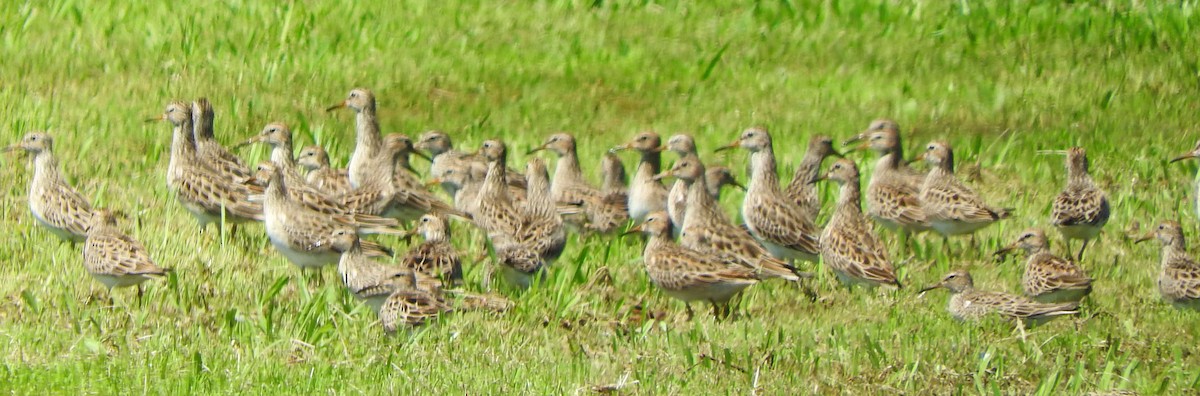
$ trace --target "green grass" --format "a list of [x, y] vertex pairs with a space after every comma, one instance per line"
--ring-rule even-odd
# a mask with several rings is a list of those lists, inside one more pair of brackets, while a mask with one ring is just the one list
[[[383, 2], [289, 2], [279, 6], [233, 0], [165, 5], [1, 2], [0, 9], [0, 143], [9, 144], [31, 129], [52, 131], [65, 174], [96, 204], [135, 215], [122, 226], [145, 243], [159, 263], [178, 269], [166, 282], [151, 284], [143, 307], [129, 290], [117, 292], [115, 309], [89, 300], [105, 293], [80, 267], [80, 251], [36, 227], [25, 204], [28, 171], [16, 156], [1, 159], [0, 263], [0, 390], [12, 393], [83, 392], [310, 393], [587, 393], [592, 386], [634, 381], [622, 391], [651, 394], [1008, 393], [1070, 394], [1126, 388], [1147, 394], [1196, 392], [1200, 384], [1200, 313], [1175, 311], [1156, 297], [1157, 246], [1132, 244], [1125, 232], [1164, 219], [1182, 219], [1192, 239], [1198, 235], [1189, 184], [1196, 166], [1165, 163], [1196, 141], [1200, 74], [1197, 6], [1134, 2], [1043, 5], [1036, 2], [869, 2], [763, 1], [739, 6], [689, 2], [493, 2], [471, 5]], [[1084, 146], [1114, 205], [1113, 219], [1083, 265], [1099, 280], [1083, 316], [1034, 328], [1024, 341], [1005, 323], [958, 324], [945, 313], [945, 292], [918, 297], [912, 287], [892, 294], [842, 290], [827, 272], [816, 282], [822, 300], [810, 303], [794, 288], [771, 282], [746, 294], [741, 321], [684, 320], [682, 305], [653, 290], [640, 269], [638, 238], [575, 237], [544, 287], [510, 295], [520, 303], [504, 317], [468, 312], [398, 337], [384, 337], [372, 313], [345, 294], [329, 268], [323, 286], [307, 295], [298, 288], [298, 271], [271, 249], [258, 225], [233, 236], [203, 233], [164, 188], [170, 128], [141, 121], [160, 112], [169, 100], [208, 96], [216, 106], [218, 138], [238, 142], [273, 120], [288, 122], [297, 133], [297, 144], [321, 143], [343, 162], [353, 146], [352, 116], [322, 111], [358, 85], [376, 91], [384, 132], [449, 131], [464, 149], [497, 135], [514, 145], [515, 165], [545, 136], [560, 129], [577, 134], [589, 174], [599, 154], [640, 130], [695, 133], [706, 161], [744, 163], [744, 152], [719, 157], [710, 151], [752, 124], [771, 127], [783, 170], [789, 174], [810, 134], [823, 133], [843, 139], [880, 116], [900, 120], [910, 150], [934, 138], [953, 143], [960, 165], [981, 164], [983, 180], [975, 184], [993, 203], [1019, 208], [1016, 217], [980, 232], [978, 249], [956, 240], [954, 256], [943, 256], [938, 238], [920, 236], [917, 256], [901, 265], [902, 280], [915, 287], [934, 281], [950, 268], [971, 267], [981, 287], [1017, 292], [1021, 268], [1016, 260], [993, 264], [989, 254], [1027, 226], [1047, 226], [1050, 200], [1064, 181], [1062, 158], [1035, 155], [1035, 150]], [[480, 248], [460, 224], [459, 246], [472, 254]], [[722, 202], [733, 214], [741, 195], [731, 191]], [[483, 268], [472, 265], [467, 280], [477, 286]], [[644, 321], [638, 306], [666, 317]], [[247, 159], [265, 159], [264, 149], [247, 149]], [[594, 276], [603, 267], [612, 280]]]

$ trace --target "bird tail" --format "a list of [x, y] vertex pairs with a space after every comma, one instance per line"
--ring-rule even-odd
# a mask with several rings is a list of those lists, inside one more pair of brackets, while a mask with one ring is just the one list
[[775, 278], [782, 278], [789, 281], [799, 281], [802, 279], [808, 279], [814, 277], [813, 273], [801, 271], [789, 264], [781, 260], [771, 257], [767, 257], [760, 260], [757, 269], [762, 279]]

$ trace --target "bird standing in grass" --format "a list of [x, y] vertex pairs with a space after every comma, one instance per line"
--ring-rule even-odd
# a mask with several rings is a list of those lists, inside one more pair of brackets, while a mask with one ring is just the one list
[[1071, 254], [1070, 243], [1071, 239], [1083, 239], [1083, 244], [1076, 258], [1081, 261], [1090, 240], [1096, 238], [1108, 220], [1111, 212], [1107, 195], [1094, 182], [1089, 173], [1089, 162], [1085, 150], [1080, 147], [1074, 147], [1065, 151], [1057, 151], [1052, 153], [1065, 155], [1068, 174], [1068, 182], [1064, 189], [1055, 199], [1052, 206], [1051, 222], [1066, 239], [1068, 254]]
[[641, 132], [634, 136], [632, 140], [622, 145], [612, 148], [609, 152], [616, 152], [624, 150], [635, 150], [641, 155], [628, 191], [628, 202], [629, 216], [636, 221], [642, 221], [649, 213], [666, 210], [667, 190], [660, 180], [655, 180], [654, 176], [661, 172], [661, 153], [663, 149], [659, 135], [653, 132]]
[[5, 153], [21, 149], [32, 157], [34, 174], [30, 182], [28, 201], [29, 207], [37, 223], [58, 237], [73, 244], [83, 241], [86, 237], [86, 231], [92, 219], [92, 211], [88, 200], [65, 181], [58, 168], [58, 162], [53, 151], [53, 139], [49, 134], [42, 132], [34, 132], [25, 135], [19, 142], [4, 148]]
[[965, 321], [976, 321], [993, 314], [1018, 323], [1023, 331], [1024, 327], [1042, 323], [1059, 316], [1077, 314], [1078, 302], [1054, 303], [1040, 303], [1024, 297], [1005, 293], [984, 291], [975, 289], [972, 277], [967, 271], [953, 271], [944, 276], [939, 283], [922, 289], [921, 293], [938, 288], [945, 288], [952, 293], [947, 310], [957, 319]]
[[820, 251], [823, 261], [836, 275], [840, 281], [848, 286], [861, 285], [870, 287], [883, 286], [890, 288], [900, 288], [896, 273], [888, 257], [886, 248], [875, 234], [867, 218], [863, 215], [861, 207], [860, 178], [854, 162], [848, 159], [840, 159], [832, 164], [826, 176], [817, 180], [831, 180], [840, 184], [840, 193], [832, 216], [820, 237]]
[[809, 216], [810, 211], [797, 205], [786, 196], [779, 183], [772, 139], [768, 131], [764, 128], [756, 127], [743, 131], [738, 139], [717, 151], [741, 147], [749, 151], [751, 175], [742, 207], [742, 215], [751, 234], [777, 258], [785, 260], [798, 260], [816, 262], [819, 257], [819, 244], [820, 230]]
[[1195, 310], [1200, 310], [1200, 265], [1188, 256], [1186, 242], [1184, 238], [1182, 228], [1178, 222], [1168, 221], [1160, 224], [1148, 235], [1139, 239], [1138, 243], [1155, 238], [1162, 243], [1160, 272], [1157, 281], [1159, 292], [1163, 299], [1177, 307]]
[[[920, 199], [923, 210], [933, 228], [945, 238], [955, 235], [969, 234], [974, 236], [974, 232], [995, 222], [1010, 217], [1010, 210], [997, 208], [987, 205], [978, 194], [955, 177], [953, 152], [946, 142], [930, 142], [919, 158], [929, 163], [931, 167], [920, 190]], [[949, 244], [943, 244], [947, 249]]]
[[1046, 236], [1041, 230], [1034, 228], [1022, 232], [1018, 239], [1006, 247], [995, 253], [1000, 256], [1017, 249], [1025, 250], [1027, 257], [1022, 283], [1025, 294], [1037, 301], [1045, 303], [1057, 303], [1079, 301], [1092, 291], [1092, 280], [1077, 263], [1053, 255], [1050, 251]]
[[83, 251], [83, 264], [89, 274], [108, 288], [111, 301], [111, 289], [136, 286], [139, 303], [143, 294], [141, 284], [147, 280], [164, 276], [171, 270], [159, 267], [151, 258], [147, 250], [141, 243], [118, 229], [113, 213], [106, 209], [98, 209], [93, 212], [87, 232], [87, 237]]
[[728, 303], [730, 299], [748, 287], [758, 283], [760, 278], [754, 269], [741, 265], [736, 262], [705, 254], [679, 245], [674, 242], [671, 232], [672, 228], [668, 214], [660, 211], [648, 214], [644, 222], [630, 229], [627, 233], [642, 232], [649, 236], [643, 255], [646, 272], [652, 282], [668, 295], [685, 303], [689, 319], [693, 317], [694, 313], [690, 304], [697, 301], [706, 301], [713, 305], [714, 314], [718, 318], [724, 318], [731, 312]]

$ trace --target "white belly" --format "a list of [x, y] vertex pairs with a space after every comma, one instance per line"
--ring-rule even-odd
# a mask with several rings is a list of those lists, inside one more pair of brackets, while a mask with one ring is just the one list
[[933, 220], [931, 223], [933, 228], [938, 232], [947, 236], [969, 234], [988, 226], [994, 222], [989, 221], [985, 222], [963, 222], [951, 220]]
[[131, 275], [117, 276], [102, 274], [90, 274], [96, 279], [110, 289], [115, 288], [120, 288], [138, 285], [150, 278], [143, 275]]
[[1058, 229], [1065, 238], [1072, 239], [1079, 239], [1090, 240], [1096, 238], [1099, 234], [1102, 227], [1089, 225], [1074, 225], [1070, 226], [1066, 226], [1058, 227]]
[[721, 282], [708, 285], [675, 290], [661, 289], [669, 296], [686, 302], [705, 301], [710, 301], [720, 304], [728, 302], [733, 296], [742, 291], [753, 283], [732, 283]]

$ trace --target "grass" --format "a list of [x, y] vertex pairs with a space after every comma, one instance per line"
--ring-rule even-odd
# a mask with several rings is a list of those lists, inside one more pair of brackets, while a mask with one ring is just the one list
[[[1192, 393], [1200, 389], [1200, 360], [1195, 353], [1200, 314], [1173, 310], [1156, 297], [1157, 246], [1132, 244], [1125, 234], [1163, 219], [1182, 219], [1192, 238], [1198, 235], [1189, 182], [1197, 166], [1165, 163], [1193, 146], [1200, 79], [1196, 3], [889, 2], [760, 1], [747, 4], [616, 2], [488, 2], [483, 4], [290, 2], [278, 5], [230, 0], [203, 4], [0, 3], [0, 137], [6, 145], [31, 129], [52, 131], [65, 174], [95, 203], [135, 215], [122, 226], [146, 244], [160, 263], [178, 269], [167, 281], [149, 285], [146, 304], [138, 305], [132, 291], [118, 291], [114, 308], [92, 300], [104, 291], [81, 270], [78, 250], [36, 227], [25, 205], [28, 172], [17, 157], [1, 158], [0, 255], [0, 391], [10, 392], [369, 393], [588, 393], [593, 386], [626, 383], [621, 392], [656, 394], [908, 393], [1067, 394], [1123, 389], [1147, 393]], [[170, 137], [167, 125], [142, 123], [172, 100], [208, 96], [216, 106], [218, 138], [233, 143], [277, 120], [291, 124], [299, 144], [322, 143], [343, 164], [353, 146], [351, 115], [321, 111], [357, 85], [376, 91], [385, 132], [449, 131], [463, 148], [498, 135], [514, 145], [515, 163], [547, 134], [562, 129], [577, 134], [589, 173], [600, 153], [641, 130], [694, 132], [706, 161], [735, 164], [746, 154], [710, 154], [748, 125], [769, 126], [784, 172], [790, 173], [810, 135], [821, 132], [843, 139], [880, 116], [900, 120], [910, 150], [934, 138], [953, 143], [960, 165], [980, 164], [983, 180], [974, 184], [994, 203], [1019, 208], [1015, 218], [981, 231], [977, 250], [958, 240], [946, 257], [937, 238], [919, 236], [916, 256], [901, 265], [902, 280], [915, 287], [934, 281], [950, 268], [971, 267], [981, 287], [1017, 292], [1020, 262], [993, 263], [989, 254], [1029, 226], [1046, 226], [1051, 198], [1064, 182], [1062, 159], [1034, 155], [1036, 150], [1086, 146], [1095, 176], [1110, 193], [1115, 212], [1100, 242], [1089, 250], [1084, 265], [1099, 282], [1080, 319], [1059, 320], [1032, 330], [1024, 341], [1006, 323], [959, 324], [944, 312], [946, 293], [846, 291], [826, 272], [816, 282], [822, 301], [809, 302], [795, 289], [772, 282], [745, 296], [743, 320], [683, 319], [683, 306], [654, 291], [641, 272], [637, 238], [575, 237], [544, 287], [510, 295], [520, 303], [506, 316], [465, 313], [398, 337], [383, 336], [372, 313], [349, 298], [327, 268], [324, 286], [304, 294], [296, 270], [269, 246], [258, 225], [234, 236], [200, 232], [163, 186]], [[459, 245], [472, 253], [480, 248], [459, 225]], [[741, 194], [730, 192], [722, 202], [734, 214]], [[467, 281], [477, 285], [483, 269], [471, 265]], [[264, 148], [243, 151], [247, 159], [265, 159]]]

